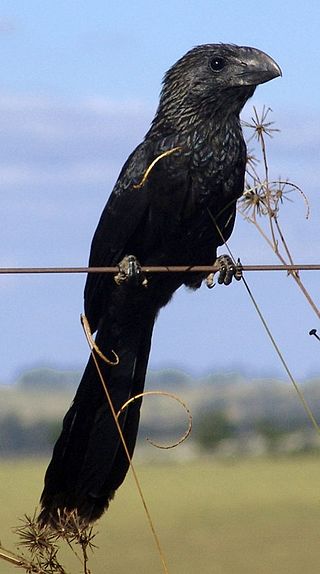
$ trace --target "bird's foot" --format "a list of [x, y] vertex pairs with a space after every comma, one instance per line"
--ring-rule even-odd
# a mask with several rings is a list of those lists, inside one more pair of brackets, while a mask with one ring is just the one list
[[[218, 283], [220, 284], [229, 285], [234, 277], [238, 282], [242, 277], [242, 266], [239, 258], [236, 264], [229, 255], [221, 255], [215, 261], [214, 265], [219, 267]], [[208, 288], [213, 288], [215, 284], [214, 279], [215, 273], [210, 273], [206, 279], [206, 283]]]
[[134, 286], [140, 286], [147, 287], [148, 282], [146, 277], [142, 271], [140, 263], [134, 255], [127, 255], [122, 259], [118, 265], [119, 270], [118, 274], [114, 278], [115, 282], [119, 285], [126, 284]]

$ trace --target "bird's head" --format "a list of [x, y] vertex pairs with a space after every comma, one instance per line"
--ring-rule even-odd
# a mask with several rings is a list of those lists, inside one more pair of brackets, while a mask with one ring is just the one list
[[208, 116], [216, 113], [220, 110], [225, 114], [234, 113], [239, 114], [247, 99], [252, 96], [257, 85], [264, 83], [281, 75], [281, 69], [272, 58], [258, 49], [227, 44], [207, 44], [195, 47], [182, 57], [165, 75], [158, 112], [166, 114], [173, 118], [192, 117], [198, 114]]

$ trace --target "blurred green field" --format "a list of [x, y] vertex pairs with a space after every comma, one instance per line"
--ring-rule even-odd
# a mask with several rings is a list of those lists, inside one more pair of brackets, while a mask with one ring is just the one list
[[[283, 574], [319, 573], [320, 559], [320, 458], [307, 457], [246, 460], [231, 462], [198, 461], [187, 463], [137, 465], [137, 471], [166, 556], [170, 574]], [[164, 574], [133, 480], [130, 476], [119, 492], [109, 511], [98, 525], [97, 549], [91, 561], [91, 574], [158, 574]], [[12, 548], [14, 543], [11, 527], [18, 524], [18, 517], [33, 511], [40, 493], [45, 465], [38, 461], [29, 460], [24, 462], [2, 462], [0, 469], [1, 491], [1, 516], [0, 539], [4, 547]], [[80, 571], [80, 564], [68, 558], [67, 570], [73, 574]], [[0, 574], [9, 574], [16, 571], [13, 566], [0, 561]]]

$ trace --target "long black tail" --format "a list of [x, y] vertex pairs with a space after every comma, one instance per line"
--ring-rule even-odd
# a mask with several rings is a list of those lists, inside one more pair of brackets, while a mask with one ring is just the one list
[[[100, 517], [124, 479], [129, 466], [129, 462], [123, 446], [92, 357], [90, 357], [74, 400], [64, 419], [62, 432], [54, 448], [52, 459], [46, 472], [44, 489], [41, 498], [42, 510], [39, 517], [41, 523], [56, 523], [58, 511], [71, 511], [76, 509], [79, 517], [88, 523]], [[125, 319], [112, 325], [106, 319], [99, 328], [95, 343], [109, 357], [111, 348], [115, 350], [120, 358], [117, 366], [108, 365], [98, 358], [99, 365], [116, 411], [131, 397], [141, 393], [143, 389], [150, 348], [155, 313], [150, 312], [128, 323]], [[127, 447], [131, 458], [135, 446], [140, 414], [141, 399], [131, 403], [120, 416], [119, 420]]]

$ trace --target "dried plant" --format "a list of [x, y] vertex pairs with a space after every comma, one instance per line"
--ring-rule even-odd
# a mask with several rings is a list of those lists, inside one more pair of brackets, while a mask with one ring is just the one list
[[[25, 515], [20, 521], [22, 524], [14, 529], [19, 539], [17, 546], [20, 554], [5, 550], [1, 545], [0, 548], [0, 558], [24, 570], [29, 574], [67, 574], [67, 572], [61, 563], [59, 554], [64, 542], [81, 564], [83, 574], [91, 574], [88, 564], [89, 559], [88, 554], [88, 550], [93, 551], [95, 547], [93, 540], [96, 534], [91, 527], [81, 521], [75, 511], [60, 513], [58, 521], [54, 527], [47, 525], [42, 525], [38, 522], [36, 513], [32, 516]], [[76, 548], [80, 548], [80, 552]]]
[[[260, 115], [254, 106], [253, 115], [250, 122], [243, 122], [244, 126], [253, 132], [248, 139], [248, 143], [255, 139], [258, 143], [258, 157], [250, 149], [247, 159], [247, 166], [244, 192], [238, 203], [238, 211], [246, 220], [253, 224], [283, 265], [293, 265], [294, 263], [292, 255], [279, 222], [279, 214], [286, 201], [292, 201], [290, 196], [294, 192], [298, 192], [303, 198], [306, 208], [306, 218], [309, 218], [309, 203], [304, 193], [298, 186], [287, 179], [279, 178], [274, 180], [270, 180], [266, 141], [268, 137], [272, 138], [275, 133], [279, 131], [269, 119], [272, 109], [264, 107]], [[320, 311], [302, 282], [298, 271], [291, 271], [287, 273], [293, 278], [308, 301], [318, 318], [320, 318]]]

